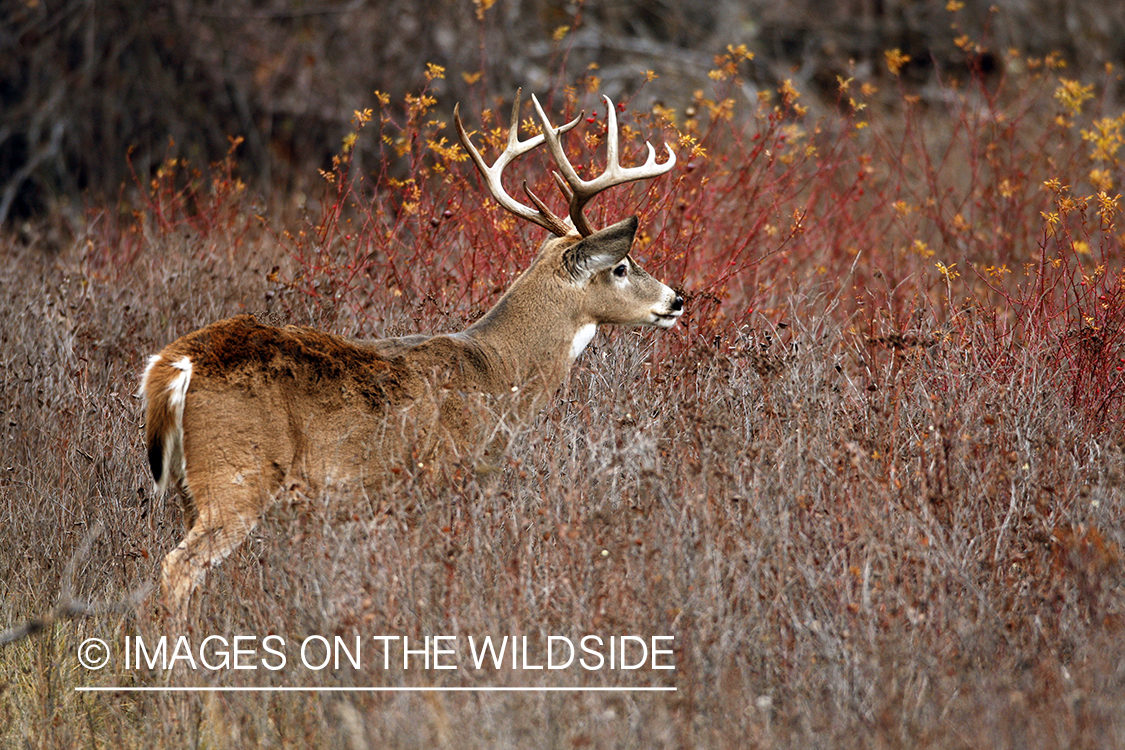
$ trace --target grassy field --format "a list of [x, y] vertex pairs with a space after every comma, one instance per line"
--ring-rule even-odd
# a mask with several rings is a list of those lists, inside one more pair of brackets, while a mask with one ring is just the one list
[[[748, 96], [739, 76], [746, 55], [736, 48], [716, 61], [714, 92], [699, 93], [690, 111], [625, 112], [631, 156], [662, 132], [681, 154], [674, 176], [605, 197], [593, 210], [598, 221], [640, 213], [642, 264], [688, 299], [684, 320], [668, 334], [604, 331], [581, 358], [550, 409], [514, 431], [505, 464], [474, 472], [463, 465], [422, 467], [379, 497], [313, 497], [274, 506], [252, 539], [210, 576], [188, 632], [172, 631], [154, 595], [122, 610], [64, 619], [0, 649], [0, 745], [16, 747], [786, 747], [1125, 747], [1125, 649], [1122, 632], [1125, 285], [1118, 210], [1123, 119], [1107, 108], [1102, 81], [1072, 79], [1059, 59], [1010, 57], [1002, 74], [970, 75], [922, 93], [898, 85], [899, 55], [872, 81], [840, 80], [837, 105], [813, 114], [793, 87]], [[4, 235], [0, 311], [0, 622], [5, 628], [51, 611], [62, 597], [109, 605], [156, 581], [161, 557], [181, 538], [177, 503], [153, 495], [142, 448], [137, 382], [146, 357], [180, 334], [240, 311], [361, 336], [456, 330], [482, 313], [533, 254], [540, 235], [489, 208], [436, 103], [424, 95], [357, 115], [356, 138], [382, 138], [388, 155], [373, 171], [350, 163], [348, 144], [300, 219], [280, 195], [259, 203], [237, 180], [237, 157], [202, 170], [171, 162], [117, 206], [91, 211], [78, 227], [19, 227]], [[669, 670], [473, 668], [468, 638], [527, 636], [532, 664], [543, 664], [548, 636], [674, 636]], [[126, 643], [156, 644], [161, 636], [258, 638], [253, 669], [125, 666]], [[675, 687], [675, 692], [78, 692], [93, 687]], [[421, 638], [455, 636], [457, 670], [385, 667], [373, 636]], [[312, 636], [363, 642], [363, 663], [315, 669], [299, 664], [299, 645]], [[595, 108], [594, 79], [554, 93], [554, 112]], [[570, 144], [584, 164], [602, 157], [597, 109]], [[96, 671], [81, 667], [78, 646], [91, 637], [110, 644], [111, 665]], [[261, 647], [270, 634], [287, 644], [284, 670]], [[521, 175], [546, 196], [550, 178], [534, 163]], [[488, 112], [477, 136], [495, 146], [503, 135]]]

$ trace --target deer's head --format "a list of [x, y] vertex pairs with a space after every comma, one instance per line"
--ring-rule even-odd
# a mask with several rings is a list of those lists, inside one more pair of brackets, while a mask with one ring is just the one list
[[[683, 299], [675, 291], [647, 274], [629, 255], [639, 223], [634, 215], [600, 230], [593, 228], [583, 212], [591, 198], [611, 187], [664, 174], [673, 168], [677, 160], [671, 148], [666, 146], [667, 160], [658, 164], [655, 149], [647, 142], [648, 158], [642, 166], [625, 168], [619, 163], [619, 139], [615, 107], [608, 97], [604, 97], [607, 108], [607, 167], [601, 175], [589, 180], [581, 179], [562, 149], [560, 136], [577, 125], [581, 116], [557, 128], [553, 126], [536, 97], [531, 98], [543, 132], [522, 142], [518, 136], [520, 97], [517, 91], [505, 149], [490, 167], [472, 143], [456, 108], [455, 121], [459, 137], [482, 176], [492, 197], [507, 211], [547, 229], [555, 236], [544, 243], [536, 260], [513, 287], [513, 291], [527, 278], [546, 288], [555, 288], [567, 301], [550, 303], [578, 327], [571, 353], [573, 360], [593, 335], [598, 324], [670, 328], [683, 312]], [[556, 214], [523, 183], [523, 189], [531, 205], [515, 200], [505, 189], [500, 178], [505, 167], [516, 158], [546, 143], [557, 169], [552, 174], [569, 207], [565, 219]]]

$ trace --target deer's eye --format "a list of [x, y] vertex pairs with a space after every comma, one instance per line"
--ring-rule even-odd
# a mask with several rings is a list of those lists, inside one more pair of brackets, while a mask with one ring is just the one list
[[624, 278], [628, 273], [628, 265], [625, 263], [621, 263], [613, 269], [613, 273], [616, 277], [620, 278]]

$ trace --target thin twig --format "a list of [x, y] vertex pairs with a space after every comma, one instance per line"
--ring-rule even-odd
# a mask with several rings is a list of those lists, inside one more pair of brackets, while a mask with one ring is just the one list
[[93, 543], [100, 535], [104, 529], [104, 525], [99, 522], [87, 534], [82, 543], [69, 560], [63, 573], [58, 605], [46, 615], [30, 619], [17, 626], [0, 633], [0, 646], [4, 646], [41, 631], [57, 621], [122, 612], [133, 609], [148, 596], [154, 586], [150, 583], [136, 589], [120, 599], [107, 602], [88, 602], [74, 596], [75, 575], [78, 564], [88, 556]]

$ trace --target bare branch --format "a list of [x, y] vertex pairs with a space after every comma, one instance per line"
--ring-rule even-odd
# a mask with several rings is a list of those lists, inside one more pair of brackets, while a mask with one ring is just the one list
[[0, 632], [0, 646], [4, 646], [44, 630], [57, 621], [129, 611], [137, 606], [146, 598], [153, 588], [151, 583], [136, 589], [118, 600], [107, 602], [88, 602], [74, 597], [75, 575], [79, 563], [88, 556], [93, 543], [100, 535], [104, 529], [103, 524], [99, 523], [88, 532], [80, 546], [70, 558], [63, 573], [58, 604], [48, 613], [40, 617], [30, 619], [10, 629]]

